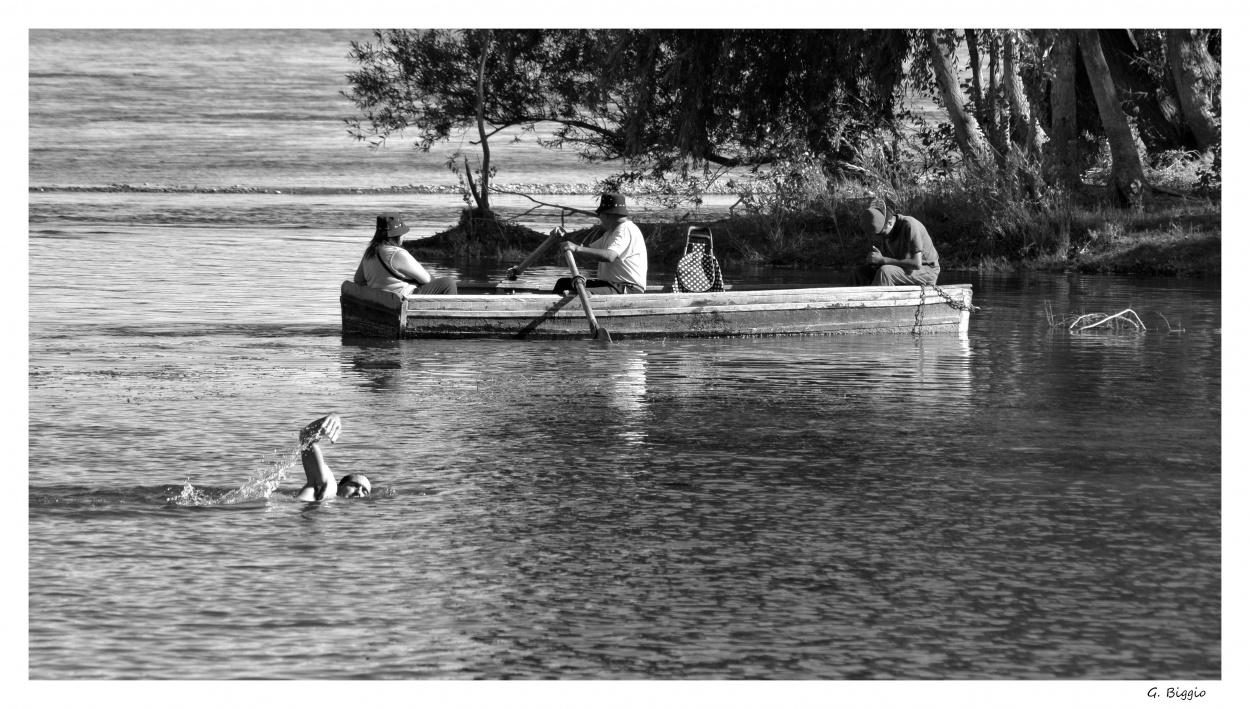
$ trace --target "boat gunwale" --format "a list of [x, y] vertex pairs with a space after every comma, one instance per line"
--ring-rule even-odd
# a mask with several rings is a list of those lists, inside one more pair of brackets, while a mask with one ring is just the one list
[[[592, 295], [597, 318], [611, 328], [656, 330], [653, 336], [709, 337], [745, 335], [917, 330], [967, 330], [972, 284], [943, 285], [944, 296], [919, 285], [846, 287], [823, 286], [695, 293], [661, 293]], [[345, 330], [386, 334], [394, 330], [397, 337], [511, 337], [543, 339], [573, 337], [577, 327], [566, 332], [534, 332], [539, 323], [571, 323], [586, 318], [581, 302], [570, 294], [538, 293], [416, 294], [406, 297], [344, 281], [341, 298]], [[915, 311], [915, 317], [869, 317], [848, 315], [861, 324], [809, 323], [801, 312], [837, 311], [866, 313], [884, 309]], [[673, 320], [674, 328], [653, 325], [656, 318]], [[760, 325], [760, 318], [772, 318], [775, 323]], [[561, 324], [557, 328], [562, 331], [571, 325]]]
[[[846, 294], [850, 296], [856, 293], [897, 294], [921, 293], [922, 286], [916, 285], [882, 286], [822, 286], [809, 287], [740, 289], [712, 292], [678, 292], [650, 291], [634, 294], [589, 294], [596, 302], [610, 302], [631, 299], [647, 299], [660, 297], [668, 299], [695, 298], [711, 298], [759, 295], [764, 296], [780, 296], [819, 293], [824, 294]], [[561, 299], [569, 296], [553, 293], [515, 292], [498, 292], [494, 293], [423, 294], [413, 293], [402, 298], [408, 303], [424, 300], [446, 301], [460, 299], [488, 301], [501, 298], [542, 300]], [[971, 290], [973, 285], [966, 283], [922, 287], [926, 290]], [[499, 285], [497, 289], [506, 290], [507, 286]]]

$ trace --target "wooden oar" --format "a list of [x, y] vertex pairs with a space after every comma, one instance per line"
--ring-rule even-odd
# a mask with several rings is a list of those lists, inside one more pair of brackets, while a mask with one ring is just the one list
[[519, 264], [508, 269], [506, 276], [508, 280], [515, 280], [520, 275], [549, 248], [562, 237], [566, 235], [565, 230], [561, 227], [557, 227], [551, 231], [549, 236], [538, 248]]
[[611, 337], [607, 329], [599, 326], [593, 312], [585, 289], [583, 280], [579, 273], [572, 251], [564, 251], [565, 258], [570, 268], [575, 286], [586, 314], [592, 337], [597, 340], [612, 343]]

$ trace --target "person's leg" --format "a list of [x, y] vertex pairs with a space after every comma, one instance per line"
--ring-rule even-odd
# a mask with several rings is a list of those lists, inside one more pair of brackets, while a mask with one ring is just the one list
[[585, 286], [588, 294], [616, 295], [620, 292], [614, 284], [608, 281], [597, 279], [588, 279]]
[[415, 292], [421, 294], [446, 294], [457, 295], [457, 283], [455, 279], [451, 277], [440, 277], [433, 279], [428, 283], [418, 288]]
[[[597, 279], [587, 279], [584, 286], [588, 294], [592, 293], [597, 294], [617, 294], [618, 292], [610, 282]], [[561, 294], [567, 291], [573, 292], [575, 289], [571, 276], [558, 279], [552, 291], [553, 294]]]
[[852, 269], [848, 279], [847, 286], [866, 286], [872, 284], [875, 275], [878, 270], [876, 266], [862, 264]]
[[909, 272], [898, 266], [886, 265], [880, 267], [872, 281], [872, 285], [935, 285], [938, 272], [931, 268], [924, 266]]

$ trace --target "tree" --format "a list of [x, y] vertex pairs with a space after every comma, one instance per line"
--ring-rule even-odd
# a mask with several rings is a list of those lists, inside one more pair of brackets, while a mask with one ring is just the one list
[[1141, 40], [1149, 38], [1151, 31], [1116, 29], [1099, 29], [1097, 33], [1122, 108], [1133, 120], [1138, 134], [1150, 153], [1158, 153], [1168, 150], [1196, 147], [1193, 137], [1184, 122], [1178, 101], [1171, 89], [1171, 82], [1162, 80], [1167, 74], [1165, 67], [1152, 68], [1150, 59], [1143, 50]]
[[1078, 132], [1076, 118], [1076, 38], [1071, 30], [1056, 30], [1049, 53], [1050, 93], [1050, 140], [1046, 146], [1048, 171], [1053, 179], [1062, 186], [1072, 187], [1080, 183], [1080, 170], [1078, 166]]
[[974, 29], [965, 29], [964, 33], [969, 55], [969, 65], [971, 72], [972, 101], [974, 108], [974, 114], [979, 121], [984, 121], [985, 112], [982, 85], [981, 58], [980, 56], [978, 31]]
[[1030, 155], [1040, 155], [1045, 138], [1033, 119], [1028, 100], [1025, 95], [1018, 69], [1017, 36], [1016, 31], [1008, 30], [1004, 35], [1003, 66], [1004, 87], [1010, 110], [1010, 136], [1015, 144], [1022, 147]]
[[1140, 206], [1142, 202], [1149, 199], [1149, 186], [1146, 180], [1133, 135], [1119, 102], [1101, 46], [1097, 30], [1076, 30], [1085, 66], [1094, 92], [1102, 122], [1110, 148], [1112, 160], [1111, 177], [1108, 182], [1108, 190], [1113, 201], [1122, 204]]
[[[459, 171], [458, 159], [463, 159], [464, 173], [479, 216], [490, 216], [490, 181], [495, 172], [490, 163], [490, 138], [510, 126], [532, 131], [540, 121], [557, 121], [565, 131], [612, 132], [594, 122], [593, 116], [608, 99], [595, 76], [581, 67], [601, 65], [599, 46], [587, 31], [501, 30], [377, 30], [374, 43], [352, 43], [349, 57], [360, 67], [346, 77], [351, 88], [343, 93], [364, 115], [347, 119], [349, 135], [377, 146], [412, 129], [417, 133], [416, 148], [428, 152], [435, 143], [448, 140], [454, 131], [477, 130], [480, 161], [476, 171], [458, 151], [449, 159], [449, 167]], [[552, 139], [557, 142], [565, 137], [557, 132]]]
[[620, 126], [624, 144], [620, 157], [661, 170], [681, 170], [700, 165], [744, 167], [768, 164], [807, 152], [832, 166], [854, 159], [858, 142], [893, 123], [897, 89], [909, 47], [906, 32], [892, 30], [618, 30], [604, 76], [618, 98], [604, 118], [607, 124]]
[[1213, 99], [1218, 98], [1220, 79], [1220, 66], [1212, 57], [1207, 48], [1209, 30], [1170, 29], [1166, 32], [1168, 61], [1185, 120], [1192, 131], [1200, 149], [1206, 151], [1220, 144], [1220, 131]]
[[935, 78], [954, 131], [956, 141], [961, 151], [970, 162], [979, 166], [989, 166], [991, 153], [975, 117], [965, 111], [959, 96], [953, 68], [939, 40], [937, 30], [926, 30], [924, 35], [929, 49], [929, 56]]
[[1001, 105], [1002, 93], [1000, 84], [1001, 46], [998, 30], [988, 30], [989, 38], [989, 77], [988, 124], [985, 129], [988, 140], [999, 154], [1006, 154], [1006, 136], [1003, 128], [1006, 122], [1001, 118]]

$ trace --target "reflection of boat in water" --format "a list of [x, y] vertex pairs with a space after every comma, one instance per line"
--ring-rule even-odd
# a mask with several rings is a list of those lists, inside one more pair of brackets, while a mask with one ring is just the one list
[[[640, 295], [592, 295], [589, 301], [600, 326], [609, 329], [613, 338], [710, 337], [899, 332], [967, 332], [972, 286], [961, 284], [935, 287], [907, 286], [843, 287], [756, 286], [749, 288], [728, 288], [725, 292], [673, 293], [654, 287]], [[576, 294], [557, 295], [507, 284], [460, 284], [458, 295], [414, 295], [405, 297], [345, 281], [340, 294], [343, 334], [393, 338], [488, 338], [579, 339], [587, 336], [587, 317]]]

